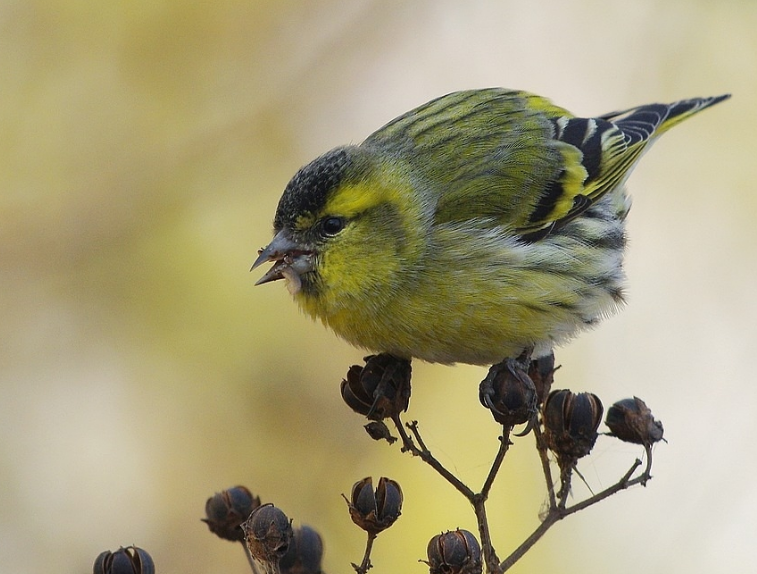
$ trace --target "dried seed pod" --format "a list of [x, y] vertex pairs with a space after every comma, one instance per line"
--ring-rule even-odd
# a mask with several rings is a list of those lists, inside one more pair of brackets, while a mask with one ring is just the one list
[[123, 547], [114, 552], [107, 551], [103, 552], [96, 558], [93, 568], [93, 574], [155, 574], [155, 567], [152, 559], [148, 553], [142, 549], [135, 546], [130, 546], [125, 548]]
[[215, 494], [206, 501], [206, 518], [202, 519], [208, 526], [211, 532], [224, 539], [232, 541], [244, 541], [245, 537], [241, 525], [249, 516], [253, 510], [261, 505], [260, 497], [254, 496], [245, 486], [236, 486]]
[[603, 408], [601, 401], [597, 396], [591, 393], [573, 393], [568, 390], [554, 390], [548, 396], [543, 408], [543, 414], [547, 446], [557, 455], [559, 461], [574, 461], [589, 454], [594, 445], [598, 435], [597, 430], [602, 418]]
[[387, 418], [392, 418], [407, 410], [411, 391], [410, 381], [411, 377], [411, 366], [410, 361], [387, 354], [367, 356], [365, 366], [354, 365], [349, 369], [346, 377], [341, 384], [341, 393], [344, 401], [352, 410], [372, 420], [378, 421]]
[[381, 477], [377, 487], [374, 492], [371, 476], [354, 483], [348, 503], [350, 515], [354, 523], [369, 533], [375, 535], [389, 527], [400, 517], [403, 500], [402, 492], [398, 483], [385, 477]]
[[279, 561], [287, 552], [293, 536], [291, 521], [280, 509], [269, 503], [258, 507], [253, 511], [248, 519], [241, 525], [244, 532], [247, 547], [252, 557], [267, 565], [277, 565]]
[[429, 567], [430, 574], [481, 574], [483, 568], [481, 558], [481, 548], [475, 536], [467, 530], [459, 530], [445, 532], [435, 536], [430, 540], [427, 549], [427, 559], [426, 563]]
[[554, 380], [554, 374], [557, 369], [555, 366], [555, 359], [554, 352], [550, 354], [531, 361], [528, 370], [528, 375], [532, 381], [536, 389], [537, 397], [537, 402], [540, 406], [549, 394]]
[[613, 404], [608, 410], [605, 423], [610, 429], [612, 435], [623, 441], [648, 446], [663, 439], [663, 426], [661, 422], [654, 419], [651, 411], [639, 397], [634, 397], [621, 400]]
[[385, 440], [390, 444], [396, 443], [397, 438], [391, 435], [389, 429], [383, 421], [372, 421], [363, 426], [365, 429], [369, 436], [374, 440]]
[[323, 542], [321, 537], [316, 530], [308, 526], [304, 525], [299, 528], [294, 529], [292, 541], [287, 552], [281, 559], [279, 563], [280, 574], [321, 574], [321, 563], [323, 555]]
[[492, 366], [479, 388], [479, 398], [482, 405], [491, 411], [495, 420], [504, 426], [510, 428], [531, 421], [537, 411], [537, 397], [536, 388], [526, 372], [517, 361], [509, 359], [502, 363]]

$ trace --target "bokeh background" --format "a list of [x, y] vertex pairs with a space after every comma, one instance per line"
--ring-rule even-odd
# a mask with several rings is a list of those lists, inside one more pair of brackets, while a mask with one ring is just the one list
[[[212, 537], [200, 521], [207, 496], [241, 483], [324, 534], [327, 572], [347, 572], [362, 555], [364, 534], [351, 524], [340, 494], [365, 475], [388, 475], [403, 484], [406, 500], [403, 518], [377, 541], [375, 572], [422, 572], [426, 540], [440, 530], [476, 526], [466, 503], [421, 463], [363, 435], [361, 419], [343, 405], [337, 389], [343, 373], [363, 355], [299, 314], [281, 283], [252, 288], [258, 275], [247, 272], [258, 248], [267, 242], [278, 196], [295, 169], [333, 146], [361, 140], [391, 118], [433, 97], [462, 88], [505, 86], [545, 94], [577, 114], [596, 114], [643, 103], [732, 92], [735, 97], [672, 131], [648, 154], [630, 181], [635, 200], [630, 220], [628, 309], [559, 352], [558, 386], [597, 392], [606, 403], [635, 394], [645, 399], [665, 425], [668, 444], [658, 445], [650, 486], [623, 493], [556, 526], [516, 568], [515, 572], [750, 572], [757, 535], [754, 351], [757, 340], [757, 237], [754, 175], [757, 77], [757, 3], [750, 0], [529, 1], [223, 0], [193, 3], [174, 1], [6, 0], [0, 3], [0, 572], [88, 572], [98, 552], [134, 543], [151, 551], [160, 572], [247, 572], [242, 549]], [[478, 405], [477, 388], [485, 369], [416, 364], [410, 416], [420, 419], [426, 441], [443, 462], [475, 486], [481, 483], [496, 448], [497, 426]], [[535, 527], [545, 495], [531, 438], [517, 440], [489, 506], [499, 553], [504, 556]], [[580, 468], [595, 491], [613, 483], [641, 451], [604, 437]]]

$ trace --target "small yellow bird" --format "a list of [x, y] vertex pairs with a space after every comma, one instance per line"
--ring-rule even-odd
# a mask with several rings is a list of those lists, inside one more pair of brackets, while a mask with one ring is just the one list
[[662, 133], [701, 110], [727, 99], [729, 95], [647, 105], [591, 118], [580, 118], [534, 94], [503, 89], [481, 89], [447, 94], [406, 113], [369, 136], [362, 144], [335, 148], [300, 169], [286, 187], [274, 217], [274, 240], [260, 252], [253, 269], [270, 260], [274, 265], [256, 284], [284, 279], [299, 306], [355, 346], [404, 358], [443, 363], [494, 364], [532, 348], [535, 359], [616, 310], [623, 301], [625, 220], [630, 207], [624, 183], [644, 151]]

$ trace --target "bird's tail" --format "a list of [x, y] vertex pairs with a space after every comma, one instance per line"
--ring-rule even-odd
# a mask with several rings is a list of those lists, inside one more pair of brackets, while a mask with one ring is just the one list
[[659, 136], [674, 126], [695, 114], [705, 109], [730, 98], [730, 93], [717, 96], [687, 99], [668, 104], [648, 104], [622, 111], [614, 112], [600, 116], [603, 119], [610, 121], [620, 128], [627, 138], [627, 145], [631, 146], [635, 143]]

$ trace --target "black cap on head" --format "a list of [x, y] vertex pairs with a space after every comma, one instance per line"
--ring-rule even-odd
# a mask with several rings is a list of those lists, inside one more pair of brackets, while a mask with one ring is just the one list
[[293, 223], [298, 216], [309, 213], [313, 214], [320, 210], [325, 204], [330, 191], [338, 187], [344, 179], [347, 172], [347, 168], [351, 165], [354, 148], [342, 147], [332, 150], [314, 160], [299, 170], [287, 185], [278, 205], [274, 221], [274, 229], [279, 230], [288, 224]]

